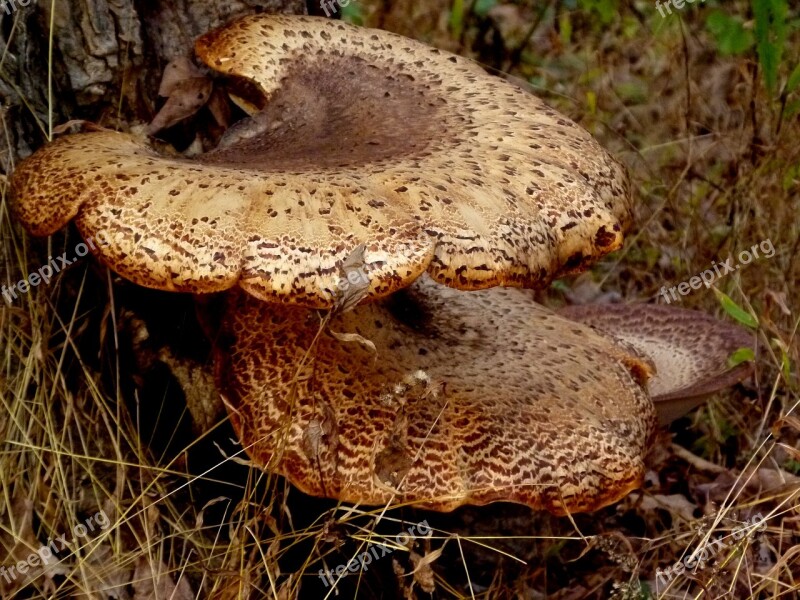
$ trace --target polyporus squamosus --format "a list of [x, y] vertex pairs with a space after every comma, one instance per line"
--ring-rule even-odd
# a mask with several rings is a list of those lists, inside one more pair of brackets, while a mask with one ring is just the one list
[[101, 258], [121, 275], [152, 288], [196, 293], [217, 292], [238, 285], [261, 300], [325, 308], [334, 306], [341, 262], [360, 244], [366, 244], [365, 261], [370, 265], [369, 299], [381, 297], [407, 286], [426, 270], [438, 282], [469, 291], [498, 285], [537, 286], [621, 247], [623, 228], [631, 222], [631, 203], [625, 170], [583, 129], [516, 86], [489, 75], [471, 61], [392, 34], [309, 17], [253, 16], [199, 38], [195, 51], [208, 66], [229, 77], [249, 80], [262, 94], [264, 129], [191, 160], [162, 155], [146, 140], [124, 133], [100, 132], [59, 138], [19, 166], [14, 176], [16, 213], [34, 235], [50, 235], [73, 218], [84, 237], [103, 229], [113, 241]]
[[630, 345], [653, 362], [656, 372], [647, 386], [662, 425], [667, 424], [698, 406], [711, 395], [744, 379], [752, 373], [752, 363], [741, 363], [732, 367], [728, 365], [728, 359], [738, 348], [753, 346], [753, 336], [739, 327], [724, 323], [708, 315], [697, 311], [651, 304], [633, 304], [629, 305], [592, 305], [570, 306], [558, 311], [561, 316], [589, 325], [606, 335]]
[[369, 345], [327, 333], [319, 335], [319, 320], [302, 307], [268, 305], [242, 293], [231, 294], [217, 358], [217, 381], [243, 445], [258, 462], [277, 468], [307, 493], [374, 505], [398, 500], [440, 510], [501, 500], [514, 501], [559, 513], [591, 510], [615, 501], [640, 485], [647, 440], [654, 423], [653, 406], [643, 386], [649, 368], [610, 340], [587, 327], [556, 316], [520, 290], [502, 288], [466, 293], [446, 288], [423, 276], [408, 288], [377, 302], [332, 317], [327, 332], [355, 334]]
[[[245, 448], [255, 461], [281, 473], [306, 492], [370, 504], [399, 500], [446, 511], [462, 504], [509, 500], [559, 513], [594, 510], [620, 498], [641, 482], [644, 456], [656, 419], [646, 388], [651, 366], [628, 346], [537, 306], [521, 290], [495, 289], [465, 294], [493, 286], [539, 287], [620, 247], [633, 210], [626, 172], [585, 130], [516, 86], [489, 75], [471, 61], [392, 34], [315, 18], [259, 15], [245, 18], [198, 39], [195, 52], [212, 69], [259, 92], [260, 115], [232, 130], [217, 149], [190, 160], [158, 151], [148, 140], [124, 133], [100, 132], [62, 137], [23, 162], [12, 177], [13, 206], [19, 218], [34, 235], [49, 235], [74, 218], [84, 237], [103, 231], [110, 243], [97, 249], [100, 260], [136, 283], [164, 290], [200, 293], [231, 290], [216, 356], [217, 382]], [[356, 297], [343, 298], [340, 281], [355, 261], [367, 275]], [[335, 310], [322, 324], [310, 308], [340, 308], [363, 302], [351, 312]]]

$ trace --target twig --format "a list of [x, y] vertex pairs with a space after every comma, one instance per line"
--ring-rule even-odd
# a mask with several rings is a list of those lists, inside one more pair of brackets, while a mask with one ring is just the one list
[[677, 444], [671, 444], [671, 448], [674, 454], [687, 462], [699, 470], [719, 474], [728, 472], [727, 468], [715, 464], [695, 455], [688, 450]]

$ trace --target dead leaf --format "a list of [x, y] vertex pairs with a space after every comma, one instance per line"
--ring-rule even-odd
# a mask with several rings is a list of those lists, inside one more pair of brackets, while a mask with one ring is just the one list
[[195, 596], [187, 580], [182, 576], [176, 584], [171, 576], [168, 568], [163, 562], [157, 561], [154, 567], [145, 555], [138, 559], [132, 583], [134, 591], [133, 600], [194, 600]]
[[433, 594], [435, 590], [435, 574], [431, 566], [442, 554], [443, 548], [429, 552], [423, 556], [413, 551], [410, 554], [410, 559], [414, 568], [412, 572], [414, 578], [414, 582], [419, 585], [422, 590], [429, 594]]
[[795, 448], [791, 446], [785, 444], [779, 443], [778, 447], [782, 448], [794, 461], [800, 461], [800, 449]]
[[[47, 541], [43, 543], [37, 538], [32, 529], [33, 515], [33, 502], [27, 498], [16, 498], [12, 501], [10, 513], [3, 516], [5, 525], [0, 531], [0, 554], [6, 557], [2, 564], [27, 563], [26, 573], [13, 572], [15, 576], [5, 576], [0, 579], [0, 597], [8, 598], [37, 578], [44, 576], [50, 581], [57, 575], [65, 575], [69, 572], [63, 565], [57, 555], [45, 549]], [[56, 545], [56, 550], [62, 550]]]
[[354, 308], [367, 294], [370, 288], [370, 282], [364, 257], [365, 247], [362, 243], [354, 249], [344, 260], [340, 268], [341, 277], [337, 286], [337, 299], [333, 311], [334, 313], [346, 312]]
[[222, 91], [215, 87], [208, 102], [207, 107], [211, 113], [218, 125], [226, 129], [229, 128], [232, 116], [230, 105], [228, 104], [227, 97]]
[[127, 587], [135, 575], [132, 568], [123, 566], [130, 563], [118, 560], [119, 554], [114, 552], [110, 545], [103, 542], [99, 547], [95, 548], [81, 560], [80, 575], [83, 588], [89, 590], [96, 590], [87, 597], [99, 600], [129, 600], [131, 596]]
[[709, 501], [718, 504], [729, 502], [730, 498], [737, 497], [743, 494], [759, 494], [770, 493], [773, 501], [777, 501], [781, 498], [795, 494], [800, 487], [800, 478], [782, 470], [762, 467], [757, 469], [750, 469], [739, 474], [732, 472], [721, 473], [712, 483], [701, 484], [697, 486], [698, 491], [706, 495]]
[[276, 600], [290, 600], [297, 597], [295, 593], [293, 596], [292, 592], [294, 588], [295, 582], [295, 574], [290, 574], [288, 578], [280, 585], [276, 595]]
[[195, 530], [201, 531], [205, 523], [205, 511], [215, 505], [223, 503], [230, 505], [232, 501], [228, 496], [218, 496], [205, 503], [199, 512], [195, 520]]
[[371, 341], [356, 333], [340, 333], [329, 330], [330, 335], [336, 339], [344, 343], [351, 343], [356, 342], [366, 347], [374, 356], [377, 360], [378, 353], [375, 344]]
[[53, 135], [60, 135], [68, 133], [70, 134], [86, 132], [111, 131], [111, 130], [96, 124], [90, 121], [79, 119], [72, 119], [53, 128]]
[[182, 82], [189, 79], [205, 77], [203, 73], [188, 57], [184, 56], [176, 59], [167, 64], [162, 75], [158, 95], [162, 97], [168, 97], [175, 93]]
[[781, 437], [781, 433], [784, 427], [797, 432], [800, 432], [800, 417], [793, 415], [788, 415], [778, 419], [772, 424], [771, 430], [774, 437], [779, 438]]
[[659, 494], [652, 495], [642, 495], [639, 505], [641, 509], [644, 513], [653, 513], [657, 510], [667, 510], [671, 515], [676, 515], [688, 522], [696, 521], [695, 511], [698, 507], [684, 496], [680, 494], [665, 495]]
[[170, 62], [165, 69], [162, 78], [159, 89], [159, 95], [168, 99], [148, 126], [146, 131], [147, 135], [153, 135], [162, 130], [168, 128], [193, 115], [208, 102], [212, 95], [213, 83], [211, 79], [203, 74], [188, 58], [182, 57]]
[[403, 598], [407, 600], [412, 600], [415, 596], [412, 589], [413, 582], [411, 586], [407, 584], [407, 580], [405, 570], [397, 558], [392, 558], [392, 563], [393, 571], [395, 575]]
[[767, 288], [765, 296], [767, 299], [776, 305], [784, 316], [790, 316], [793, 314], [787, 305], [787, 292], [778, 292]]
[[302, 448], [307, 457], [315, 459], [319, 458], [322, 450], [323, 438], [330, 436], [334, 431], [335, 427], [335, 423], [331, 423], [329, 419], [321, 420], [315, 416], [308, 423], [303, 433], [303, 437]]
[[175, 91], [169, 97], [148, 126], [146, 131], [147, 135], [153, 135], [164, 129], [168, 128], [193, 115], [207, 103], [212, 91], [212, 82], [205, 78], [192, 78], [178, 84]]
[[[215, 446], [223, 457], [224, 457], [225, 461], [229, 461], [249, 468], [254, 466], [251, 460], [239, 456], [244, 454], [241, 450], [235, 455], [228, 455], [217, 442], [213, 442]], [[244, 456], [248, 456], [245, 453]]]

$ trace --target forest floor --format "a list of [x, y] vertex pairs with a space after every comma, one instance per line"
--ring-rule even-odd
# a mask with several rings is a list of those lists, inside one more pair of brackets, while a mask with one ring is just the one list
[[[757, 245], [763, 256], [714, 283], [730, 302], [703, 288], [680, 298], [677, 304], [750, 325], [758, 343], [753, 376], [660, 431], [643, 489], [596, 513], [557, 518], [507, 504], [463, 508], [445, 515], [406, 507], [375, 510], [306, 497], [278, 478], [251, 467], [238, 451], [227, 423], [197, 438], [183, 413], [168, 405], [168, 377], [146, 386], [125, 369], [142, 361], [121, 331], [139, 319], [137, 309], [193, 318], [189, 300], [133, 288], [88, 259], [11, 303], [0, 301], [0, 439], [0, 558], [0, 598], [413, 598], [796, 598], [800, 592], [800, 343], [800, 70], [800, 15], [795, 7], [786, 18], [783, 59], [771, 70], [747, 1], [688, 4], [663, 18], [652, 3], [600, 0], [557, 3], [444, 0], [396, 3], [354, 0], [345, 8], [345, 19], [391, 30], [475, 59], [492, 72], [520, 83], [587, 129], [629, 168], [638, 201], [636, 223], [623, 248], [581, 275], [556, 282], [536, 298], [554, 308], [572, 301], [664, 301], [661, 292]], [[11, 220], [4, 193], [0, 207], [0, 270], [4, 281], [17, 281], [47, 258], [75, 245], [75, 233], [35, 243]], [[434, 532], [329, 588], [319, 570], [347, 563], [368, 541], [389, 543], [412, 526]], [[27, 557], [46, 546], [59, 552], [33, 565]], [[204, 342], [185, 341], [203, 359]], [[157, 357], [174, 368], [180, 359]]]

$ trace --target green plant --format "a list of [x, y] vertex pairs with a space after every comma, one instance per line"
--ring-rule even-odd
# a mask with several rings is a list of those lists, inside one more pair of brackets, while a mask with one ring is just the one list
[[752, 5], [755, 21], [755, 27], [756, 47], [766, 86], [770, 97], [774, 97], [777, 89], [778, 75], [783, 49], [786, 42], [788, 29], [787, 25], [788, 5], [786, 0], [753, 0]]
[[597, 17], [601, 25], [607, 25], [611, 23], [619, 13], [619, 8], [617, 0], [578, 0], [577, 3], [579, 8]]
[[754, 42], [753, 33], [745, 28], [744, 20], [741, 16], [728, 13], [721, 10], [715, 10], [709, 14], [706, 20], [706, 27], [710, 31], [716, 42], [718, 50], [725, 55], [742, 55], [752, 48]]
[[[718, 9], [711, 12], [706, 19], [706, 27], [714, 38], [719, 52], [725, 55], [744, 55], [754, 48], [767, 92], [772, 99], [779, 95], [779, 79], [782, 68], [783, 50], [787, 42], [790, 32], [798, 27], [798, 22], [790, 20], [787, 0], [751, 0], [751, 6], [753, 19], [751, 24], [742, 16]], [[800, 64], [797, 64], [788, 76], [783, 92], [784, 96], [800, 88]]]
[[342, 20], [358, 26], [364, 26], [364, 21], [361, 4], [352, 1], [344, 6], [344, 4], [340, 5], [341, 15]]
[[449, 19], [449, 25], [451, 33], [455, 39], [459, 39], [463, 33], [465, 15], [464, 10], [464, 0], [454, 0], [451, 7]]

